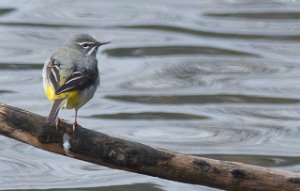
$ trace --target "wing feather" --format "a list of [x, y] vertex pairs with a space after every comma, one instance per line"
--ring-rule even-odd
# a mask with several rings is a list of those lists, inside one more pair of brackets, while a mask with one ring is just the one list
[[83, 71], [77, 71], [73, 72], [71, 76], [55, 91], [56, 94], [60, 94], [68, 91], [75, 90], [79, 90], [85, 87], [87, 87], [93, 84], [97, 79], [97, 77], [98, 73], [90, 70], [85, 70]]
[[97, 80], [98, 76], [98, 70], [95, 71], [86, 69], [82, 69], [78, 70], [77, 68], [74, 68], [74, 70], [71, 74], [65, 81], [62, 85], [60, 81], [61, 81], [60, 70], [61, 70], [60, 65], [61, 65], [59, 61], [55, 59], [51, 58], [50, 59], [47, 68], [47, 75], [50, 82], [54, 88], [56, 96], [57, 95], [73, 90], [79, 90], [92, 84]]
[[52, 58], [50, 58], [47, 68], [47, 75], [50, 82], [51, 83], [55, 90], [59, 88], [60, 76], [59, 72], [60, 68], [60, 65], [58, 61]]

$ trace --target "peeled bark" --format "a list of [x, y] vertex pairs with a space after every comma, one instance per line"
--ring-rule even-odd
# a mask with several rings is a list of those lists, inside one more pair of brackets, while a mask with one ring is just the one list
[[26, 143], [38, 148], [70, 157], [109, 167], [138, 173], [186, 183], [197, 184], [227, 190], [242, 191], [246, 190], [251, 191], [300, 191], [300, 174], [284, 171], [280, 171], [262, 167], [234, 162], [230, 162], [198, 157], [154, 148], [141, 144], [112, 137], [105, 134], [86, 129], [79, 125], [73, 133], [72, 125], [63, 121], [60, 121], [57, 128], [47, 126], [45, 122], [47, 118], [8, 105], [0, 104], [0, 134]]

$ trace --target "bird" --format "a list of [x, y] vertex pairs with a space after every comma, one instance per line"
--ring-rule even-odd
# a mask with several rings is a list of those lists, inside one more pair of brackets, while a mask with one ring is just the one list
[[46, 96], [52, 103], [50, 112], [46, 120], [46, 124], [49, 125], [57, 124], [59, 119], [57, 117], [59, 112], [62, 108], [75, 109], [75, 119], [73, 125], [73, 132], [78, 124], [77, 121], [77, 116], [78, 110], [90, 100], [92, 99], [99, 84], [99, 78], [98, 63], [96, 55], [100, 46], [110, 43], [111, 42], [100, 42], [88, 34], [75, 34], [66, 40], [61, 46], [57, 48], [47, 60], [44, 65], [42, 73], [43, 79], [43, 86]]

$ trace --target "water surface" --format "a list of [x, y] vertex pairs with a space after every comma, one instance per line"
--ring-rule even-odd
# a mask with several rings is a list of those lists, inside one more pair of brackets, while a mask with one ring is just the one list
[[[227, 0], [181, 1], [177, 0], [153, 1], [138, 0], [126, 1], [101, 1], [57, 0], [49, 1], [27, 0], [1, 0], [0, 7], [0, 101], [18, 107], [44, 115], [48, 115], [50, 104], [43, 94], [41, 71], [44, 62], [54, 49], [72, 34], [82, 32], [90, 34], [101, 41], [109, 41], [113, 43], [102, 47], [98, 54], [101, 79], [101, 85], [93, 99], [79, 111], [79, 122], [82, 126], [114, 136], [174, 151], [223, 160], [236, 161], [300, 173], [300, 57], [300, 3], [296, 1], [278, 0], [255, 1], [251, 0]], [[90, 191], [96, 190], [125, 191], [143, 190], [148, 191], [174, 191], [179, 190], [212, 191], [217, 189], [174, 182], [152, 177], [106, 168], [39, 150], [19, 142], [0, 136], [0, 190], [29, 190], [36, 189]], [[63, 110], [59, 116], [72, 122], [75, 111]]]

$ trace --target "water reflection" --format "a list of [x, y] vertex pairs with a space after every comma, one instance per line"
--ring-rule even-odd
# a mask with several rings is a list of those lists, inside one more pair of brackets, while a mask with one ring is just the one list
[[137, 113], [126, 113], [106, 114], [102, 114], [89, 116], [92, 118], [109, 119], [117, 119], [136, 120], [140, 120], [138, 119], [147, 120], [182, 120], [203, 119], [207, 119], [207, 117], [205, 116], [194, 115], [190, 114], [180, 113], [176, 113], [158, 112], [141, 112]]
[[36, 64], [22, 63], [17, 64], [15, 63], [0, 63], [0, 70], [42, 70], [43, 65]]
[[280, 40], [295, 41], [299, 41], [300, 39], [300, 35], [278, 34], [254, 34], [250, 33], [244, 34], [237, 32], [238, 33], [223, 32], [219, 32], [204, 30], [182, 27], [175, 26], [161, 25], [134, 25], [132, 26], [118, 26], [115, 28], [123, 28], [146, 30], [150, 30], [168, 32], [173, 32], [185, 35], [194, 35], [203, 37], [218, 38], [235, 39], [256, 40]]
[[162, 46], [158, 47], [146, 47], [126, 48], [122, 48], [108, 49], [103, 53], [105, 53], [109, 56], [116, 57], [131, 57], [152, 56], [157, 56], [162, 55], [160, 56], [173, 55], [187, 55], [192, 54], [197, 55], [201, 54], [210, 55], [217, 55], [238, 56], [252, 56], [256, 57], [258, 56], [248, 53], [239, 51], [229, 50], [219, 48], [209, 47], [205, 47], [185, 46]]
[[155, 185], [151, 184], [133, 184], [131, 185], [110, 186], [105, 187], [89, 188], [84, 188], [60, 189], [47, 189], [50, 191], [62, 191], [60, 190], [67, 191], [141, 191], [139, 190], [148, 191], [162, 191], [164, 190], [159, 188]]
[[52, 28], [56, 29], [65, 28], [84, 28], [87, 26], [77, 25], [60, 24], [54, 24], [38, 23], [22, 22], [0, 22], [0, 25], [6, 26], [10, 26], [25, 27], [29, 27], [46, 28]]
[[232, 161], [239, 162], [256, 165], [267, 167], [272, 167], [277, 166], [275, 167], [284, 166], [289, 166], [298, 165], [300, 161], [300, 158], [298, 157], [291, 157], [275, 156], [271, 156], [251, 155], [200, 155], [198, 156], [204, 157], [211, 158], [219, 160]]
[[300, 17], [300, 12], [296, 10], [284, 10], [276, 11], [276, 10], [268, 12], [269, 11], [263, 10], [257, 11], [253, 11], [249, 10], [251, 11], [237, 12], [233, 12], [213, 13], [208, 13], [204, 14], [205, 16], [227, 18], [225, 17], [234, 18], [253, 19], [269, 19], [273, 20], [278, 19], [288, 20], [295, 19], [299, 19]]
[[11, 12], [16, 11], [16, 9], [12, 8], [0, 8], [0, 16], [7, 14]]
[[172, 96], [146, 96], [138, 95], [128, 96], [124, 95], [118, 96], [106, 96], [106, 98], [110, 99], [123, 101], [128, 102], [134, 102], [148, 104], [177, 104], [175, 105], [182, 104], [203, 104], [226, 103], [236, 103], [259, 104], [292, 104], [299, 103], [300, 100], [296, 99], [286, 98], [266, 97], [262, 96], [236, 95], [217, 94], [219, 95], [190, 95], [186, 96], [182, 95]]

